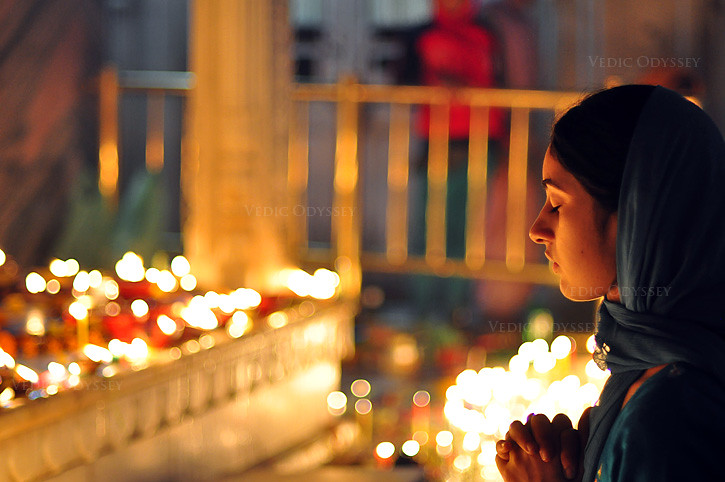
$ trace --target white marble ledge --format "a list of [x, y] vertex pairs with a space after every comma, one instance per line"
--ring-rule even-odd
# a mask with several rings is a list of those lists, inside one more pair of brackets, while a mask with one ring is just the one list
[[325, 403], [327, 394], [339, 387], [341, 359], [354, 349], [353, 334], [354, 307], [340, 303], [326, 307], [307, 317], [292, 317], [286, 326], [232, 339], [218, 332], [214, 346], [166, 363], [155, 364], [143, 370], [84, 381], [84, 389], [60, 393], [47, 399], [39, 399], [0, 414], [0, 481], [185, 480], [206, 480], [249, 467], [307, 439], [332, 422]]

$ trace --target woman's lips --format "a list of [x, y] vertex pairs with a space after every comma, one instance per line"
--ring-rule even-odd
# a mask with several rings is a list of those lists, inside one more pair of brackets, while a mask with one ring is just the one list
[[545, 256], [553, 263], [552, 268], [552, 270], [556, 273], [558, 269], [559, 271], [559, 267], [558, 263], [556, 263], [548, 252], [545, 252]]

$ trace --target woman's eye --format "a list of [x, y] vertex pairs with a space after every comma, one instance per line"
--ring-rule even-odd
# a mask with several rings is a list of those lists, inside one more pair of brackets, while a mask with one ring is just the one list
[[555, 213], [558, 212], [559, 209], [561, 205], [553, 207], [552, 208], [550, 211], [551, 213]]

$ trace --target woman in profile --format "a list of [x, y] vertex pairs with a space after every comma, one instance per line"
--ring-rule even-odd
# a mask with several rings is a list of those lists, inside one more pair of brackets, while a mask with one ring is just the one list
[[543, 415], [530, 416], [526, 424], [514, 421], [505, 439], [497, 443], [497, 464], [506, 482], [528, 480], [640, 481], [723, 480], [725, 447], [725, 251], [725, 141], [713, 122], [701, 109], [678, 94], [659, 86], [629, 85], [609, 89], [590, 96], [568, 111], [555, 125], [542, 170], [547, 200], [529, 233], [533, 241], [544, 245], [565, 297], [575, 301], [602, 300], [598, 310], [595, 361], [612, 372], [595, 407], [585, 412], [576, 431], [562, 413], [550, 421]]

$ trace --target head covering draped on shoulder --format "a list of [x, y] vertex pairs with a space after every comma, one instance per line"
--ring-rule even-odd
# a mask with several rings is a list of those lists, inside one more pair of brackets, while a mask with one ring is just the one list
[[629, 387], [648, 368], [676, 361], [691, 363], [712, 374], [713, 379], [725, 384], [725, 310], [721, 300], [725, 298], [725, 154], [724, 138], [711, 119], [698, 107], [675, 92], [658, 86], [651, 93], [637, 123], [628, 153], [619, 197], [616, 265], [621, 304], [604, 300], [598, 311], [597, 349], [594, 360], [611, 370], [611, 374], [590, 417], [590, 433], [585, 455], [585, 481], [592, 481], [604, 444]]

